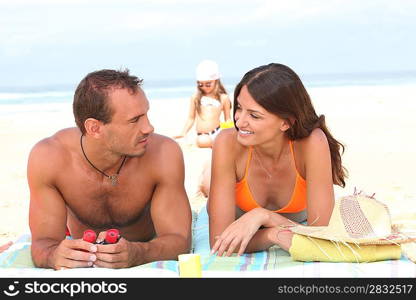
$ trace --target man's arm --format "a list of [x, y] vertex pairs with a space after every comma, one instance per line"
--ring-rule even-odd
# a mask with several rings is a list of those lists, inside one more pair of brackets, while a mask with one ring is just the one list
[[191, 219], [192, 217], [190, 204], [184, 186], [184, 162], [182, 152], [179, 146], [171, 140], [163, 141], [162, 150], [160, 154], [163, 158], [158, 168], [161, 176], [153, 195], [151, 206], [151, 214], [157, 237], [144, 246], [143, 258], [145, 262], [149, 262], [159, 260], [177, 259], [178, 254], [189, 253], [191, 244]]
[[66, 218], [66, 206], [64, 200], [59, 192], [54, 185], [54, 177], [60, 169], [59, 156], [56, 152], [58, 150], [52, 145], [53, 143], [48, 139], [40, 142], [33, 148], [30, 154], [28, 164], [27, 175], [30, 192], [29, 222], [32, 238], [31, 252], [34, 263], [37, 267], [60, 269], [61, 268], [84, 267], [91, 265], [89, 261], [91, 254], [77, 250], [82, 249], [88, 250], [92, 245], [81, 240], [65, 240]]
[[98, 267], [115, 268], [121, 268], [134, 266], [160, 260], [177, 260], [178, 254], [189, 253], [191, 244], [191, 210], [184, 186], [184, 163], [181, 149], [175, 141], [163, 137], [162, 141], [157, 141], [157, 149], [151, 149], [152, 153], [152, 170], [148, 170], [150, 176], [156, 177], [156, 186], [151, 201], [151, 216], [154, 226], [156, 234], [155, 238], [148, 242], [131, 242], [121, 238], [116, 244], [110, 245], [97, 245], [97, 261], [93, 264]]

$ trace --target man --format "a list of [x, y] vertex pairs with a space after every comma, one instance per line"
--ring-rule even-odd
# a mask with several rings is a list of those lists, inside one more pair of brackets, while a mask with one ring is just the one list
[[[36, 144], [30, 154], [28, 164], [28, 181], [31, 195], [29, 221], [32, 237], [32, 257], [36, 266], [55, 269], [85, 267], [125, 268], [159, 260], [174, 260], [179, 254], [189, 252], [191, 241], [191, 210], [184, 186], [184, 164], [181, 150], [177, 143], [169, 138], [154, 133], [148, 118], [149, 102], [140, 86], [142, 80], [130, 75], [128, 71], [101, 70], [87, 75], [79, 84], [74, 95], [73, 110], [77, 128], [64, 129]], [[91, 228], [98, 234], [97, 242], [103, 241], [106, 229], [119, 228], [121, 238], [117, 243], [104, 245], [90, 243], [82, 240], [83, 231]], [[72, 238], [65, 238], [67, 228]]]

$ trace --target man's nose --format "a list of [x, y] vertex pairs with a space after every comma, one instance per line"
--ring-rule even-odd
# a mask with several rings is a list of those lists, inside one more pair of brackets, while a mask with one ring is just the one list
[[149, 134], [153, 132], [154, 130], [154, 128], [152, 124], [151, 124], [149, 119], [147, 115], [146, 114], [145, 119], [144, 125], [141, 130], [143, 134]]

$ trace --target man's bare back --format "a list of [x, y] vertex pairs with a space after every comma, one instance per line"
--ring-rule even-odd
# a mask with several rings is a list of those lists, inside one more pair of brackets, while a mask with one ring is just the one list
[[[153, 128], [147, 118], [148, 102], [140, 87], [136, 92], [116, 87], [109, 91], [107, 100], [112, 110], [111, 122], [106, 123], [94, 118], [88, 118], [82, 122], [84, 133], [78, 128], [70, 128], [59, 131], [54, 135], [39, 142], [31, 151], [28, 166], [28, 178], [31, 195], [30, 216], [30, 225], [32, 233], [32, 256], [36, 265], [42, 267], [63, 268], [95, 266], [116, 268], [133, 266], [155, 260], [176, 259], [178, 254], [188, 252], [190, 244], [190, 228], [191, 216], [189, 203], [184, 187], [184, 170], [182, 153], [178, 145], [169, 138], [153, 133]], [[104, 231], [111, 228], [117, 228], [122, 238], [116, 245], [93, 245], [82, 240], [82, 234], [87, 229], [93, 229], [102, 238]], [[65, 239], [65, 228], [68, 228], [73, 240]], [[117, 180], [113, 182], [108, 176], [118, 173]]]

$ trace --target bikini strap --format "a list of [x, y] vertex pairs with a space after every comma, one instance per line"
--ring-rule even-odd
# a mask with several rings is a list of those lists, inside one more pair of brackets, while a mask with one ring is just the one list
[[293, 145], [293, 141], [291, 140], [289, 140], [290, 148], [292, 155], [295, 167], [295, 168], [297, 175], [297, 176], [301, 177], [297, 169], [295, 155]]
[[247, 161], [246, 164], [245, 171], [244, 175], [243, 180], [246, 178], [248, 170], [251, 160], [252, 156], [252, 152], [253, 148], [251, 145], [249, 148]]
[[291, 140], [289, 140], [290, 148], [293, 158], [295, 158], [294, 153], [293, 145], [293, 141]]

